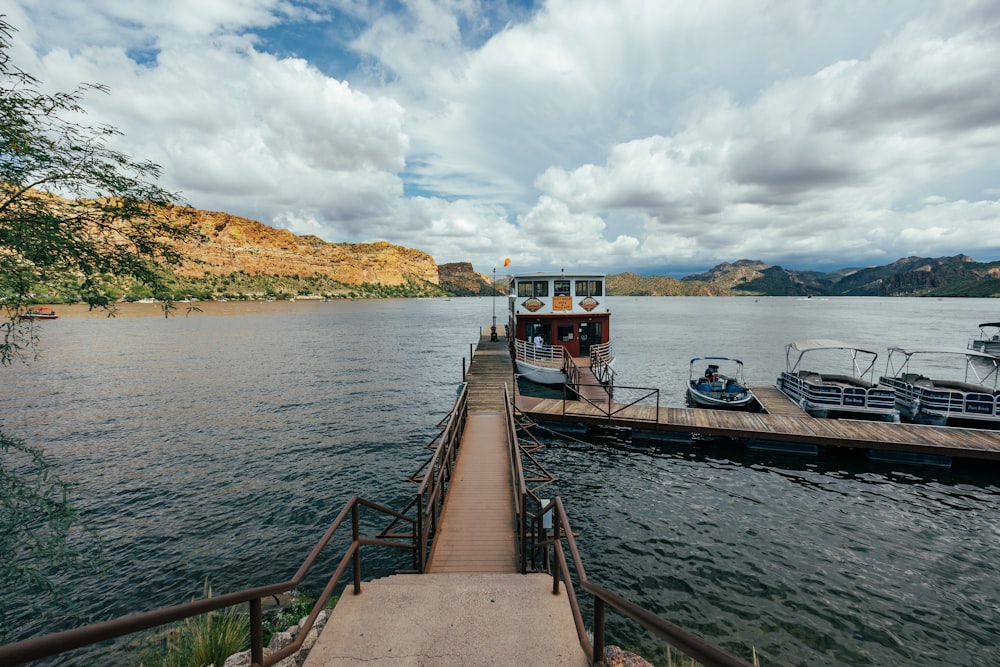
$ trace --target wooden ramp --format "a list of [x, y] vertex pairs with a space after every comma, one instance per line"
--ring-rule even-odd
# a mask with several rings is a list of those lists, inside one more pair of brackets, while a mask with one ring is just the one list
[[491, 341], [488, 327], [481, 332], [479, 343], [473, 355], [465, 378], [469, 388], [469, 413], [481, 411], [503, 412], [505, 410], [503, 389], [504, 384], [509, 385], [513, 397], [516, 386], [508, 342], [504, 336], [498, 336], [498, 341]]
[[507, 450], [505, 416], [501, 413], [470, 413], [458, 453], [455, 470], [444, 505], [440, 523], [428, 561], [427, 573], [477, 572], [482, 573], [517, 573], [516, 539], [514, 530], [513, 487]]
[[581, 397], [590, 401], [601, 403], [608, 401], [608, 392], [605, 386], [599, 382], [593, 372], [589, 367], [590, 358], [574, 358], [579, 374], [579, 385], [577, 389]]
[[754, 385], [750, 388], [758, 402], [767, 414], [804, 418], [809, 416], [802, 408], [774, 385]]
[[455, 467], [426, 569], [427, 573], [516, 573], [517, 565], [513, 486], [507, 440], [503, 384], [514, 385], [513, 366], [506, 337], [498, 336], [498, 341], [491, 341], [489, 329], [484, 327], [466, 375], [469, 395], [469, 409], [465, 431], [460, 443]]

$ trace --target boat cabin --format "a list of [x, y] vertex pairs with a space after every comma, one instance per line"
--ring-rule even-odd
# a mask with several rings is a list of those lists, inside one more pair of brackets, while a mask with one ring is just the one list
[[538, 346], [563, 346], [570, 357], [589, 357], [592, 347], [610, 341], [610, 312], [606, 304], [605, 274], [566, 274], [562, 272], [556, 274], [537, 273], [517, 275], [512, 278], [509, 295], [511, 332], [515, 340], [526, 341]]

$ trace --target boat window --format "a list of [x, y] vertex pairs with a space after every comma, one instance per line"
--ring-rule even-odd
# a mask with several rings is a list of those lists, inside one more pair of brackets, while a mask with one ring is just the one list
[[545, 280], [539, 281], [517, 281], [517, 293], [518, 297], [544, 297], [548, 296], [549, 288], [549, 282]]
[[554, 290], [553, 292], [554, 296], [568, 296], [571, 294], [570, 289], [570, 280], [554, 280]]
[[576, 281], [575, 288], [576, 296], [602, 296], [603, 288], [603, 281], [599, 280], [593, 280], [589, 281]]
[[574, 328], [572, 324], [568, 325], [557, 325], [557, 337], [559, 341], [572, 341], [574, 337]]

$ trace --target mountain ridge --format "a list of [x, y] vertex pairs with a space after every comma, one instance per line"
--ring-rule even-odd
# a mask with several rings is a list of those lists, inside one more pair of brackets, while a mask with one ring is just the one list
[[[270, 296], [376, 297], [397, 296], [477, 296], [506, 293], [508, 278], [497, 279], [495, 286], [487, 274], [477, 273], [470, 262], [438, 263], [425, 251], [380, 241], [365, 243], [330, 243], [310, 234], [303, 235], [223, 212], [206, 211], [183, 205], [169, 205], [155, 214], [179, 225], [196, 228], [200, 241], [178, 243], [176, 248], [186, 260], [171, 269], [170, 294], [151, 295], [138, 286], [129, 287], [123, 298], [218, 298]], [[744, 259], [725, 261], [705, 271], [678, 279], [664, 276], [643, 276], [630, 272], [606, 275], [608, 295], [658, 296], [928, 296], [1000, 297], [1000, 262], [979, 263], [966, 255], [935, 258], [905, 257], [883, 266], [853, 267], [830, 271], [790, 270], [758, 260]]]

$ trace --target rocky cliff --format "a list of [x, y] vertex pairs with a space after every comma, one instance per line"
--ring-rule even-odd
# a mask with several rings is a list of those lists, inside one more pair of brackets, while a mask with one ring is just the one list
[[289, 231], [270, 227], [259, 222], [219, 212], [203, 211], [189, 207], [172, 207], [168, 214], [196, 227], [203, 236], [203, 243], [182, 244], [178, 249], [189, 259], [174, 272], [181, 276], [196, 278], [208, 275], [224, 275], [240, 271], [252, 275], [299, 276], [303, 277], [322, 276], [347, 284], [378, 284], [394, 286], [404, 284], [408, 275], [433, 284], [439, 284], [438, 268], [430, 254], [418, 250], [381, 242], [359, 244], [331, 243], [310, 235], [298, 236]]
[[471, 263], [465, 262], [443, 264], [438, 266], [439, 283], [442, 288], [457, 296], [482, 296], [494, 294], [504, 294], [502, 287], [495, 292], [491, 285], [492, 279], [488, 276], [476, 273]]

